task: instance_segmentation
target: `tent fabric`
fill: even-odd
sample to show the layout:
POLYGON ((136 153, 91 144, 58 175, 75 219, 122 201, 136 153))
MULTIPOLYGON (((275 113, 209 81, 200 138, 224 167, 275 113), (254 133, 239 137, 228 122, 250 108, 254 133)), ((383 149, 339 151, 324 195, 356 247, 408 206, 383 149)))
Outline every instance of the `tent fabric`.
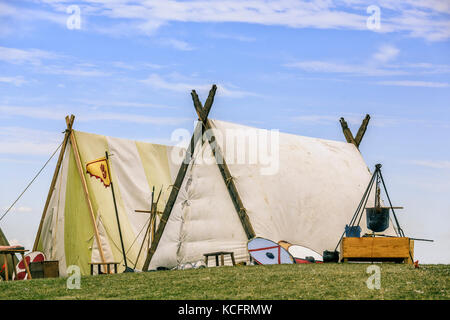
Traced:
MULTIPOLYGON (((157 193, 162 186, 163 190, 158 209, 163 211, 168 194, 167 189, 172 183, 178 169, 176 165, 168 163, 174 147, 103 136, 74 130, 81 162, 84 167, 90 161, 105 156, 105 150, 110 154, 110 167, 117 205, 128 265, 134 266, 145 233, 143 229, 148 222, 149 214, 133 212, 136 210, 150 210, 151 189, 154 185, 157 193)), ((74 152, 69 142, 66 148, 63 160, 45 217, 37 249, 45 254, 48 260, 59 260, 60 275, 67 275, 66 269, 71 265, 79 266, 82 274, 90 274, 89 262, 101 262, 100 252, 90 214, 76 165, 74 152)), ((120 262, 119 272, 124 268, 123 257, 112 196, 111 187, 107 188, 97 179, 84 172, 98 230, 102 250, 107 262, 120 262)), ((144 263, 148 246, 145 245, 135 268, 140 269, 144 263)))
MULTIPOLYGON (((306 137, 254 128, 217 120, 210 120, 216 140, 224 154, 230 171, 256 235, 277 242, 282 240, 309 248, 320 253, 326 250, 333 250, 345 227, 352 217, 370 179, 371 174, 357 148, 349 143, 306 137), (256 145, 267 153, 259 154, 249 147, 256 145), (245 149, 236 150, 238 144, 245 149)), ((161 267, 170 268, 204 259, 203 254, 218 251, 233 251, 236 262, 249 261, 247 246, 248 240, 215 160, 209 143, 200 141, 187 171, 168 221, 150 265, 150 269, 161 267)), ((74 131, 82 164, 104 156, 107 150, 110 155, 110 169, 115 191, 124 244, 129 266, 134 266, 150 215, 134 211, 138 209, 149 210, 152 186, 158 194, 161 187, 163 191, 157 210, 163 211, 180 166, 174 155, 184 152, 182 148, 121 139, 77 131, 74 131)), ((89 261, 100 262, 99 248, 79 177, 72 148, 68 143, 62 165, 44 222, 38 248, 52 259, 60 260, 60 274, 65 276, 68 265, 79 265, 83 274, 89 274, 89 261)), ((119 272, 123 270, 122 253, 111 191, 98 180, 85 175, 100 237, 100 245, 107 261, 121 262, 119 272)), ((148 249, 147 240, 135 269, 142 269, 148 249)), ((361 222, 362 232, 368 232, 364 216, 361 222)), ((391 227, 383 233, 394 234, 391 227)))
MULTIPOLYGON (((283 240, 312 249, 317 252, 334 249, 344 229, 345 224, 349 223, 370 180, 371 174, 357 148, 352 144, 341 142, 280 133, 278 139, 279 148, 274 148, 274 158, 278 163, 278 169, 271 173, 267 161, 257 161, 252 164, 249 160, 253 155, 250 146, 256 137, 264 142, 271 140, 269 131, 216 120, 210 120, 215 135, 224 139, 217 139, 257 237, 263 237, 276 242, 283 240), (247 154, 227 149, 227 137, 234 136, 246 141, 247 154), (246 159, 247 163, 242 163, 242 159, 246 159)), ((233 251, 237 262, 242 261, 248 262, 247 239, 212 153, 209 143, 204 143, 202 147, 199 143, 193 162, 190 166, 164 233, 150 265, 150 269, 160 266, 171 266, 201 260, 204 253, 219 251, 233 251)), ((364 215, 361 221, 362 232, 368 232, 364 215)), ((394 234, 391 226, 386 234, 394 234)))

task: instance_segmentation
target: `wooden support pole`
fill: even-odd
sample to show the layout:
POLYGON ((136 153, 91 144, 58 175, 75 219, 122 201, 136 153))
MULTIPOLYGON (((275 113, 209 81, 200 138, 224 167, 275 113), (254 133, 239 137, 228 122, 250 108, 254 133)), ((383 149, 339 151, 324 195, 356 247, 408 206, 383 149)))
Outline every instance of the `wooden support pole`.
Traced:
POLYGON ((355 138, 355 141, 358 147, 359 147, 360 144, 362 140, 367 129, 368 124, 370 119, 370 115, 368 114, 366 114, 366 116, 363 121, 359 129, 355 138))
MULTIPOLYGON (((94 229, 95 236, 101 259, 103 263, 106 263, 101 243, 97 225, 93 208, 88 189, 85 174, 84 167, 81 162, 80 156, 77 145, 76 139, 74 134, 69 134, 70 141, 75 158, 78 172, 81 180, 83 189, 88 207, 91 219, 94 229)), ((65 121, 69 121, 67 117, 65 121)))
POLYGON ((51 198, 55 187, 58 175, 60 170, 64 155, 67 143, 68 143, 75 117, 75 116, 71 114, 70 119, 67 115, 66 120, 67 129, 66 128, 63 142, 61 148, 56 166, 51 183, 46 201, 44 207, 42 215, 38 229, 33 247, 33 251, 37 251, 37 249, 43 225, 51 198))
MULTIPOLYGON (((147 256, 143 267, 143 271, 147 271, 149 267, 152 258, 156 250, 165 228, 167 222, 169 218, 185 176, 190 163, 192 160, 197 143, 202 136, 202 131, 203 125, 200 120, 195 129, 188 148, 186 151, 185 157, 181 165, 167 202, 159 224, 150 248, 149 248, 147 256)), ((205 106, 201 111, 201 119, 206 119, 212 106, 217 88, 214 84, 209 93, 205 106)))
POLYGON ((345 137, 347 142, 354 144, 358 149, 358 146, 354 138, 352 133, 348 127, 348 125, 344 118, 342 116, 340 119, 340 123, 345 137))

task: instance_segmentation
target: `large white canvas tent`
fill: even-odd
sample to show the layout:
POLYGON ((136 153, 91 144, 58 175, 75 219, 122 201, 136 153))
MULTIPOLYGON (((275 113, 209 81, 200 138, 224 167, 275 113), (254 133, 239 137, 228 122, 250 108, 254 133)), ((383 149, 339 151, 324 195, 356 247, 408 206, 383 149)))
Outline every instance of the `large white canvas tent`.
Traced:
MULTIPOLYGON (((233 251, 237 262, 248 261, 247 241, 255 236, 267 238, 277 242, 281 240, 307 247, 319 253, 334 249, 346 225, 350 220, 372 176, 355 144, 274 132, 207 118, 215 92, 214 86, 203 108, 193 90, 193 99, 200 120, 188 149, 152 144, 96 135, 72 130, 69 119, 64 147, 54 179, 36 241, 35 250, 44 251, 48 260, 59 260, 62 276, 69 265, 78 265, 84 274, 89 273, 89 261, 123 261, 111 193, 102 183, 76 167, 84 167, 87 162, 100 157, 108 150, 111 154, 111 175, 115 184, 118 209, 127 257, 132 267, 136 261, 149 215, 136 213, 135 209, 149 209, 151 189, 163 186, 164 192, 157 209, 163 213, 152 245, 144 244, 145 254, 140 256, 135 269, 146 270, 161 267, 171 268, 184 263, 203 260, 203 254, 218 251, 233 251), (252 152, 255 143, 266 151, 266 158, 252 152), (185 152, 185 161, 181 162, 180 154, 185 152), (86 184, 87 192, 83 192, 83 179, 86 184), (241 149, 235 147, 240 140, 241 149)), ((360 224, 363 233, 368 232, 364 217, 360 224)), ((384 233, 394 233, 392 227, 384 233)))

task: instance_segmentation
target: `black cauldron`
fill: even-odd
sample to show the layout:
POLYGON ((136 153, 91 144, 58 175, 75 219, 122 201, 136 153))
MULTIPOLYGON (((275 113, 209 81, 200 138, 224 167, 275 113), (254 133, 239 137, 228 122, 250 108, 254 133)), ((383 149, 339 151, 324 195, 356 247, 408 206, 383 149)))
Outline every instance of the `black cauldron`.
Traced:
POLYGON ((374 207, 376 208, 366 208, 366 215, 367 227, 374 232, 381 232, 385 230, 389 227, 389 212, 390 208, 386 207, 378 207, 380 208, 374 207))

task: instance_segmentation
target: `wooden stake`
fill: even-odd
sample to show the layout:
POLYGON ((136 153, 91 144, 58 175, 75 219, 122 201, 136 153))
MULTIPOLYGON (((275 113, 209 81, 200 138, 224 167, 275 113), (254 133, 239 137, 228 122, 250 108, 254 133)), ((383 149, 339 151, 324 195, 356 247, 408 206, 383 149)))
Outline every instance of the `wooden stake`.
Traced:
MULTIPOLYGON (((101 259, 103 263, 107 263, 106 262, 103 251, 97 226, 93 208, 88 189, 83 166, 81 162, 80 156, 77 145, 76 139, 74 134, 70 134, 70 140, 73 152, 74 152, 77 168, 82 184, 83 189, 88 206, 91 218, 92 223, 94 228, 95 236, 101 259)), ((65 121, 68 121, 67 117, 65 121)))
POLYGON ((56 184, 57 179, 60 169, 64 155, 67 143, 69 141, 69 137, 71 133, 75 117, 74 115, 71 115, 69 120, 69 116, 66 116, 66 123, 67 127, 65 131, 64 139, 62 144, 59 156, 54 173, 51 183, 46 201, 44 207, 42 215, 33 248, 33 251, 37 251, 37 249, 42 229, 43 225, 51 198, 56 184))

